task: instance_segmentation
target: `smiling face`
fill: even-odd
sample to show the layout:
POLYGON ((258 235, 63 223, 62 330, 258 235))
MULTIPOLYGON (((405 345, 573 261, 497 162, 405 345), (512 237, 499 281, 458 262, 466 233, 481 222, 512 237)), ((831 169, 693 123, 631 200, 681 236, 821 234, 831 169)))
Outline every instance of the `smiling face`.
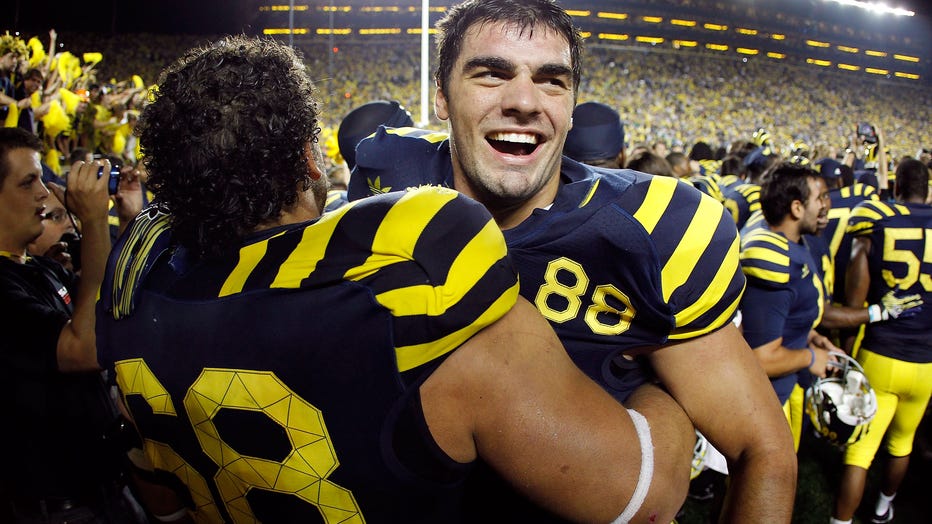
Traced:
POLYGON ((41 180, 41 167, 38 151, 26 148, 10 149, 4 160, 7 164, 8 173, 0 187, 0 249, 19 255, 25 253, 27 245, 40 236, 43 231, 43 217, 49 192, 41 180))
POLYGON ((444 89, 437 92, 436 111, 439 119, 448 120, 456 189, 484 203, 502 227, 512 227, 528 216, 535 207, 544 207, 552 202, 557 190, 563 145, 570 127, 574 101, 572 62, 568 41, 561 35, 545 27, 537 26, 523 31, 507 22, 478 23, 468 31, 444 89))

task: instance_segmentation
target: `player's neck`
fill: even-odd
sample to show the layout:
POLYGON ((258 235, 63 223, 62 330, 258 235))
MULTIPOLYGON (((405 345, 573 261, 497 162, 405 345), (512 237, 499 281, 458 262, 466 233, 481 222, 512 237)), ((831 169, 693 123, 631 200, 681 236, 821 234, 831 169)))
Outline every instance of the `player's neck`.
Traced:
POLYGON ((492 215, 501 230, 506 230, 516 227, 522 223, 537 209, 549 209, 556 197, 561 182, 558 174, 548 181, 545 186, 529 197, 518 199, 503 198, 486 192, 480 191, 474 186, 468 182, 467 178, 454 176, 454 189, 467 196, 483 204, 492 215))
POLYGON ((769 225, 771 231, 783 234, 789 241, 796 243, 800 242, 802 235, 799 225, 799 221, 794 220, 790 217, 786 217, 782 222, 776 225, 769 225))

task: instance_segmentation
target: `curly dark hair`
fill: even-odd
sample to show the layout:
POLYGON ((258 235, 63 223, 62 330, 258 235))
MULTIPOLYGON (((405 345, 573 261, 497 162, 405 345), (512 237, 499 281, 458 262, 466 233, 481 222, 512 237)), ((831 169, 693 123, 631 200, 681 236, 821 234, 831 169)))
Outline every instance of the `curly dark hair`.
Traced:
POLYGON ((231 36, 204 47, 191 50, 162 72, 152 101, 141 115, 139 124, 145 164, 149 172, 148 184, 157 197, 157 202, 170 210, 175 239, 201 257, 227 255, 238 247, 242 239, 260 224, 280 218, 283 210, 295 204, 300 191, 307 191, 311 184, 308 166, 308 152, 320 153, 317 147, 307 147, 309 142, 317 142, 319 130, 316 92, 300 56, 292 49, 273 40, 231 36))

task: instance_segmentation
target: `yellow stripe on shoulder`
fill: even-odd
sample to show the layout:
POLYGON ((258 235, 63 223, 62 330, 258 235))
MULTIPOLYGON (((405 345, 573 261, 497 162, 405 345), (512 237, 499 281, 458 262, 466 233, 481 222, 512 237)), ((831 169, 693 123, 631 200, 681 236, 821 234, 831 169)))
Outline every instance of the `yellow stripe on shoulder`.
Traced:
POLYGON ((349 209, 354 208, 357 202, 351 202, 346 205, 332 212, 322 215, 317 222, 303 231, 301 240, 280 267, 270 286, 272 288, 298 288, 303 280, 313 273, 319 262, 323 259, 330 240, 336 228, 349 209))
POLYGON ((425 344, 397 347, 395 351, 399 371, 404 372, 430 361, 457 348, 483 328, 496 321, 507 313, 515 304, 518 295, 519 285, 515 284, 501 295, 482 315, 469 325, 440 339, 425 344))
POLYGON ((863 201, 862 203, 854 207, 851 214, 851 219, 862 219, 872 221, 876 221, 893 216, 897 213, 887 203, 879 201, 863 201))
POLYGON ((758 279, 759 280, 777 283, 784 284, 789 282, 789 273, 763 269, 762 268, 742 266, 742 269, 746 276, 758 279))
POLYGON ((400 259, 409 260, 413 259, 413 252, 422 232, 440 209, 457 197, 458 193, 454 190, 433 186, 422 186, 409 189, 392 207, 385 215, 372 241, 371 254, 364 263, 347 271, 345 276, 348 280, 357 281, 374 273, 384 266, 396 262, 400 259), (432 198, 426 198, 422 196, 429 193, 439 196, 432 198))
MULTIPOLYGON (((728 288, 735 274, 739 269, 740 265, 739 250, 739 241, 737 235, 729 248, 721 266, 710 284, 698 299, 691 305, 682 309, 675 317, 675 326, 683 326, 692 322, 705 313, 710 304, 717 303, 728 288)), ((709 331, 720 326, 719 319, 714 323, 708 326, 709 331)), ((733 308, 730 312, 726 311, 722 314, 729 319, 734 312, 733 308)), ((740 297, 740 293, 733 305, 736 310, 740 297)))
POLYGON ((638 210, 634 213, 634 217, 647 231, 649 235, 659 222, 666 210, 679 183, 677 179, 668 177, 654 176, 650 182, 649 188, 638 210))
POLYGON ((771 263, 781 267, 789 268, 790 263, 790 257, 788 252, 780 250, 775 250, 767 246, 759 245, 753 245, 745 248, 740 255, 741 260, 759 260, 771 263))
POLYGON ((661 283, 664 300, 668 302, 673 293, 688 280, 693 268, 711 242, 723 215, 722 205, 713 198, 703 194, 700 198, 699 205, 693 214, 689 224, 673 252, 661 271, 661 283))
POLYGON ((241 292, 246 281, 266 254, 269 240, 283 234, 282 232, 268 239, 241 247, 239 253, 239 259, 236 266, 227 277, 218 294, 218 297, 223 297, 235 294, 241 292))
POLYGON ((403 316, 425 314, 433 316, 443 315, 449 308, 456 305, 492 267, 507 255, 507 248, 501 237, 501 233, 496 223, 491 218, 486 225, 460 252, 451 265, 442 285, 434 286, 428 284, 394 289, 377 295, 376 300, 391 311, 396 316, 403 316))

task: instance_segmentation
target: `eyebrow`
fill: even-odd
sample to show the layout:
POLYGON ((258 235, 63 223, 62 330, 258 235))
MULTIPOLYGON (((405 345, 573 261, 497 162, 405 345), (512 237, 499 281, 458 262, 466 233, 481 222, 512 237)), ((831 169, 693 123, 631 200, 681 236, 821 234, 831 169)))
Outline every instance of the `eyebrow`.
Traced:
MULTIPOLYGON (((492 56, 477 56, 466 61, 463 67, 463 71, 469 71, 484 68, 503 71, 514 72, 517 68, 516 64, 509 60, 500 57, 492 56)), ((572 69, 563 64, 553 63, 546 63, 537 68, 534 72, 534 75, 557 76, 565 76, 572 77, 572 69)))
POLYGON ((480 56, 469 59, 463 66, 463 71, 469 71, 483 68, 507 71, 511 72, 516 69, 516 65, 511 61, 500 57, 490 56, 480 56))

